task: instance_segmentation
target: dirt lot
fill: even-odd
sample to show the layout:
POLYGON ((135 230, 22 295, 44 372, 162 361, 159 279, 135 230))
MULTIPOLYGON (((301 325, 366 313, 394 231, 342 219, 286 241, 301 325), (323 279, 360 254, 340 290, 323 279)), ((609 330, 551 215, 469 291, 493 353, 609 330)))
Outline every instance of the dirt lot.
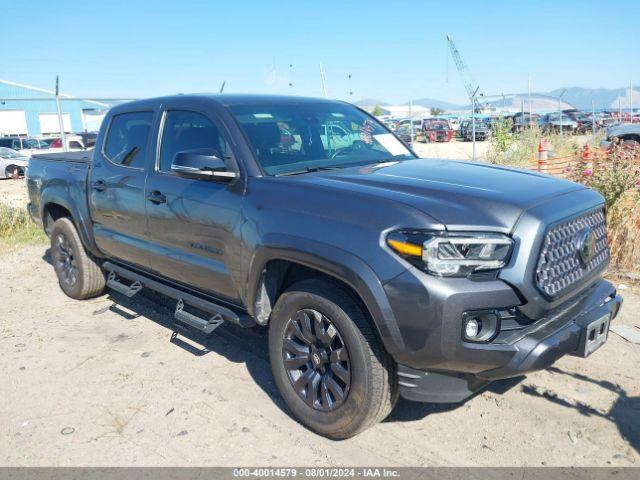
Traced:
MULTIPOLYGON (((415 142, 413 146, 414 151, 422 158, 436 158, 447 159, 468 160, 472 160, 472 142, 465 142, 455 139, 450 142, 432 143, 427 143, 415 142)), ((488 141, 478 141, 476 144, 476 155, 478 160, 483 160, 490 144, 488 141)))
MULTIPOLYGON (((461 406, 427 405, 401 401, 387 421, 352 439, 336 443, 309 432, 290 417, 272 382, 264 330, 222 326, 209 337, 173 335, 171 310, 151 294, 129 300, 111 293, 85 303, 68 299, 58 288, 46 246, 34 246, 0 253, 0 301, 3 309, 0 325, 0 367, 5 379, 0 386, 0 465, 101 465, 385 465, 394 466, 495 465, 528 466, 551 465, 640 465, 640 347, 612 334, 607 344, 587 360, 565 356, 553 368, 517 380, 497 383, 461 406)), ((625 292, 625 305, 616 323, 639 325, 640 296, 625 292)), ((0 201, 22 198, 23 182, 0 180, 0 201)))

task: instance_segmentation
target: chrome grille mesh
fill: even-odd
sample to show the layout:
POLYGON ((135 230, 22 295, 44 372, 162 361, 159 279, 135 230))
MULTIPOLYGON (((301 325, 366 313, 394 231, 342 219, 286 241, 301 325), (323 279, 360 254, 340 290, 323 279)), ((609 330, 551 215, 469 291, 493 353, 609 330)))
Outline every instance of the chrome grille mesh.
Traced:
POLYGON ((602 265, 608 263, 610 256, 607 238, 604 210, 599 208, 554 226, 547 233, 541 250, 536 269, 536 282, 538 289, 548 296, 552 297, 557 295, 585 277, 602 265), (595 233, 595 246, 592 258, 585 262, 580 255, 580 238, 589 229, 595 233))

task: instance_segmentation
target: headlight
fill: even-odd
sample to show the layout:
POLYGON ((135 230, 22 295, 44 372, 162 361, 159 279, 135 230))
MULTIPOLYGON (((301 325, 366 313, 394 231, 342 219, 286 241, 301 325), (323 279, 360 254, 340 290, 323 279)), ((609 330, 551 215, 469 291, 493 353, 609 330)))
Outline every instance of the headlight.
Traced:
POLYGON ((387 245, 400 256, 414 265, 436 276, 457 277, 464 277, 474 272, 500 269, 506 265, 513 245, 513 240, 505 235, 494 233, 466 233, 432 232, 405 230, 390 232, 386 239, 387 245))

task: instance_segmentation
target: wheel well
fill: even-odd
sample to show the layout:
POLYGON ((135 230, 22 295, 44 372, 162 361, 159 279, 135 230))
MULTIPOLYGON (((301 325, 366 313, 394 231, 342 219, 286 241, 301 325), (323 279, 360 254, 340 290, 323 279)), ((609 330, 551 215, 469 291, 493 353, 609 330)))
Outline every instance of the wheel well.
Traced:
POLYGON ((264 325, 268 323, 271 312, 281 294, 294 284, 300 281, 312 278, 326 278, 327 281, 338 284, 352 295, 354 299, 360 303, 365 313, 371 315, 358 293, 351 286, 340 280, 323 272, 307 266, 286 260, 281 260, 277 259, 267 262, 263 270, 259 283, 256 297, 254 305, 254 315, 259 324, 264 325))
POLYGON ((54 222, 60 218, 68 218, 73 219, 70 211, 64 207, 58 204, 54 203, 49 203, 45 205, 43 212, 43 220, 45 232, 49 234, 54 222))
POLYGON ((623 135, 619 137, 621 141, 634 141, 640 143, 640 135, 634 134, 626 134, 628 135, 623 135))

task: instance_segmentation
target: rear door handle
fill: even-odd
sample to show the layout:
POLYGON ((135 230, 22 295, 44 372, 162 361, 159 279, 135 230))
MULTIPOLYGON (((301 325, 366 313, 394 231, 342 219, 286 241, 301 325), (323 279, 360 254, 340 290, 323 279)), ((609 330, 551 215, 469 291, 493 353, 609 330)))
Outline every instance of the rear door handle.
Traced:
POLYGON ((156 190, 157 191, 153 191, 146 196, 147 200, 155 204, 162 204, 166 203, 166 197, 160 192, 156 190))
POLYGON ((98 180, 94 182, 91 185, 94 190, 101 192, 105 191, 107 187, 106 182, 103 180, 98 180))

